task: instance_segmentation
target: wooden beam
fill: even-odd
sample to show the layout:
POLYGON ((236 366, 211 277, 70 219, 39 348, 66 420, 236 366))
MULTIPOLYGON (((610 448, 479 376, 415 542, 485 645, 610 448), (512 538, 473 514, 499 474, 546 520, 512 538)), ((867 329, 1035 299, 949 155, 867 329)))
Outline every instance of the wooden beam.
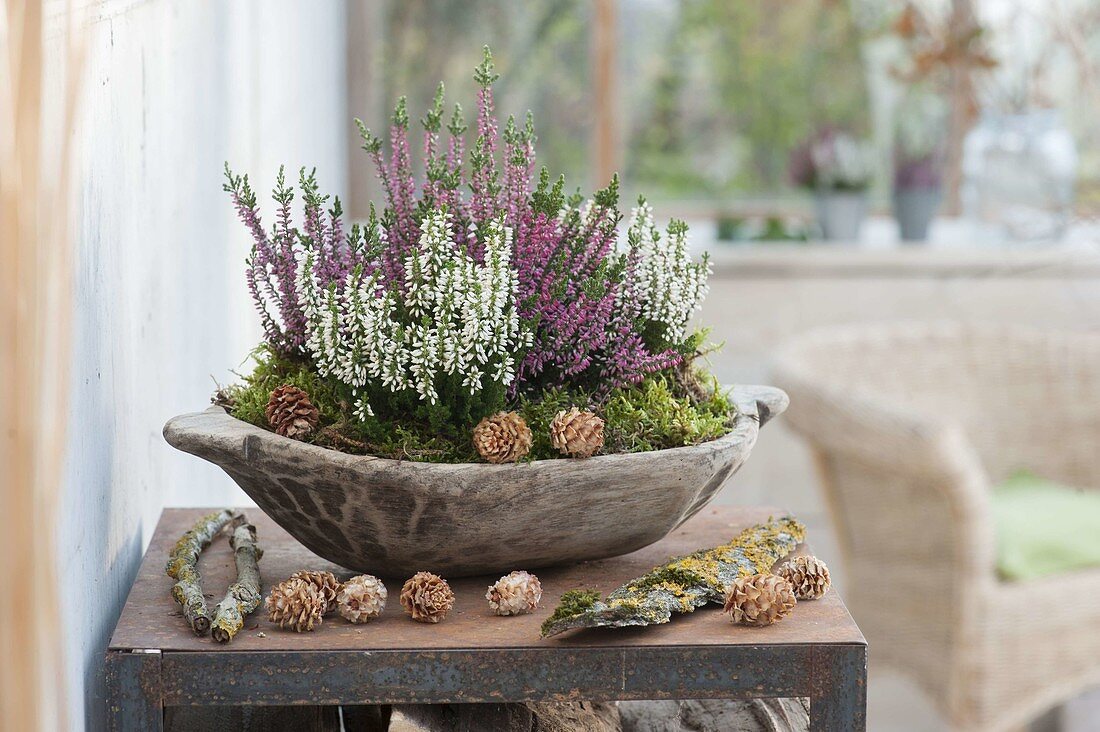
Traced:
POLYGON ((596 178, 596 186, 602 187, 618 169, 618 109, 616 52, 617 48, 617 25, 616 0, 595 0, 593 29, 593 59, 594 133, 592 141, 595 166, 593 173, 596 178))
MULTIPOLYGON (((959 215, 961 210, 962 160, 965 138, 977 118, 978 112, 976 107, 973 69, 965 63, 955 61, 950 69, 949 93, 950 113, 946 146, 945 185, 945 198, 943 212, 949 215, 959 215)), ((977 28, 977 21, 971 0, 952 0, 948 32, 958 34, 957 28, 977 28)))
POLYGON ((373 2, 352 2, 347 5, 346 41, 347 53, 346 85, 349 117, 347 121, 348 147, 348 198, 345 208, 351 220, 364 219, 368 216, 370 202, 381 195, 373 167, 361 147, 362 143, 351 118, 361 118, 372 128, 378 124, 377 113, 381 106, 381 73, 386 72, 373 62, 379 55, 377 51, 382 40, 385 19, 382 4, 373 2))

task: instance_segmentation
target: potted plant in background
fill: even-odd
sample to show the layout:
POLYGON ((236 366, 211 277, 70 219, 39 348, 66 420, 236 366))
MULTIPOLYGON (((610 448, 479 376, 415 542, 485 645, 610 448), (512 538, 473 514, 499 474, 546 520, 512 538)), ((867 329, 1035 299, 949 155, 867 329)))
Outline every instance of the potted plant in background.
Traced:
POLYGON ((942 133, 943 161, 941 167, 948 215, 958 215, 960 207, 960 189, 963 173, 964 138, 978 117, 980 110, 979 91, 998 64, 988 43, 986 30, 980 22, 970 2, 956 2, 938 5, 905 0, 892 25, 892 34, 898 43, 898 56, 889 68, 890 77, 904 85, 902 91, 906 99, 920 99, 932 103, 937 95, 943 108, 942 133))
POLYGON ((859 238, 859 230, 866 213, 867 190, 872 182, 871 159, 866 145, 847 132, 825 127, 792 151, 790 163, 790 177, 794 184, 813 191, 817 221, 825 240, 856 242, 859 238))
POLYGON ((689 257, 686 224, 673 220, 662 233, 643 198, 630 212, 625 243, 619 244, 618 179, 588 200, 566 194, 564 176, 553 181, 544 168, 534 186, 534 122, 498 124, 493 107, 493 65, 487 48, 474 77, 480 88, 472 145, 458 104, 445 123, 442 85, 421 125, 424 166, 418 183, 410 156, 409 117, 402 98, 393 114, 388 147, 359 123, 365 148, 378 170, 388 201, 366 221, 345 226, 339 201, 320 194, 315 174, 302 169, 297 191, 278 176, 274 226, 265 228, 255 192, 246 178, 226 170, 226 189, 254 241, 245 276, 266 331, 251 375, 215 395, 215 407, 171 420, 164 429, 170 444, 218 464, 280 525, 318 555, 352 569, 386 575, 423 570, 465 575, 612 556, 655 543, 705 505, 748 457, 761 425, 787 407, 785 393, 766 387, 721 388, 702 365, 706 338, 689 324, 705 292, 710 263, 689 257), (297 195, 304 213, 296 227, 291 213, 297 195))
POLYGON ((893 209, 902 242, 926 241, 930 224, 938 211, 942 200, 942 190, 944 155, 943 134, 946 111, 941 100, 934 95, 915 92, 908 95, 897 111, 897 132, 894 150, 893 209))
POLYGON ((912 157, 899 148, 895 152, 894 183, 892 197, 894 215, 899 225, 900 238, 904 242, 922 242, 927 240, 930 224, 939 209, 942 198, 942 175, 940 158, 931 152, 912 157))

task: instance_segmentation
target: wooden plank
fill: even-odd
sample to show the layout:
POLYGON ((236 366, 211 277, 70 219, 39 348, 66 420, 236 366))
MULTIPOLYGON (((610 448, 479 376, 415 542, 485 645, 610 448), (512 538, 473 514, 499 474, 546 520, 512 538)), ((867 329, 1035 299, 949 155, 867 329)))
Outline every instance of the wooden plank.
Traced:
MULTIPOLYGON (((743 528, 784 512, 773 508, 709 507, 661 542, 622 557, 538 571, 544 590, 542 605, 534 614, 504 618, 491 615, 483 594, 495 577, 458 579, 451 583, 458 599, 450 617, 438 625, 417 624, 402 613, 397 598, 401 581, 388 581, 389 601, 381 618, 367 625, 352 625, 333 615, 315 632, 298 634, 272 626, 260 611, 247 619, 245 629, 229 644, 220 647, 210 639, 193 636, 168 594, 173 581, 163 573, 164 562, 171 545, 205 509, 167 509, 161 518, 110 643, 111 649, 158 648, 167 651, 200 651, 206 653, 405 650, 418 652, 463 649, 559 649, 563 651, 593 647, 655 647, 746 646, 866 643, 837 593, 831 592, 822 600, 801 603, 790 617, 768 628, 732 627, 715 605, 676 619, 669 624, 632 632, 616 629, 584 631, 546 639, 539 638, 539 625, 553 610, 563 591, 586 586, 605 593, 672 556, 725 542, 743 528)), ((260 565, 265 595, 271 585, 300 569, 329 569, 344 577, 351 574, 314 556, 255 508, 241 508, 258 527, 259 541, 266 551, 260 565)), ((235 571, 227 540, 221 539, 208 548, 200 562, 205 591, 215 595, 227 586, 235 571)))
POLYGON ((361 148, 362 142, 352 118, 362 118, 370 129, 387 129, 385 103, 382 97, 382 46, 385 30, 385 16, 383 4, 376 2, 353 2, 347 4, 346 44, 347 48, 347 83, 348 117, 342 130, 347 130, 347 173, 348 187, 345 208, 350 220, 365 220, 368 216, 371 200, 380 200, 382 192, 376 178, 376 172, 367 155, 361 148))
POLYGON ((615 7, 617 0, 596 0, 592 25, 593 37, 593 78, 594 134, 592 143, 595 163, 595 186, 601 188, 607 185, 613 175, 618 169, 619 130, 618 117, 619 95, 618 97, 616 43, 618 31, 615 7))

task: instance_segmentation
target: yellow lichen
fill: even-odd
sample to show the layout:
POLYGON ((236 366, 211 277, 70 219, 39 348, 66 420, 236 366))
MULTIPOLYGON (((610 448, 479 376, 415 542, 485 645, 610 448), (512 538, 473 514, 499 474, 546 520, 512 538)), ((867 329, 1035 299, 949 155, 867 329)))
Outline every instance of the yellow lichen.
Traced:
POLYGON ((725 585, 734 576, 745 576, 769 571, 773 563, 791 551, 796 543, 804 540, 804 526, 793 518, 786 517, 749 528, 741 532, 727 544, 672 559, 667 563, 630 582, 614 592, 604 601, 585 602, 584 607, 564 608, 565 602, 543 626, 543 635, 553 634, 569 627, 590 627, 602 625, 640 625, 668 622, 672 612, 690 613, 697 607, 719 598, 725 585))

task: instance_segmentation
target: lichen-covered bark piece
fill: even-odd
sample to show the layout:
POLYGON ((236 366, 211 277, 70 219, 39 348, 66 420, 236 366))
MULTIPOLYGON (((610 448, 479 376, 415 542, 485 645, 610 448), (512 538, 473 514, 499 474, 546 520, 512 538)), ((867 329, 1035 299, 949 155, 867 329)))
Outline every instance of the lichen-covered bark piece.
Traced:
POLYGON ((590 591, 573 591, 563 594, 561 604, 542 626, 542 636, 547 637, 575 628, 642 626, 669 622, 673 613, 689 612, 710 602, 722 602, 725 587, 736 578, 769 571, 776 561, 787 555, 804 539, 805 526, 792 517, 782 517, 745 529, 727 544, 675 558, 613 591, 605 600, 600 600, 598 593, 590 591))
POLYGON ((201 517, 177 542, 170 554, 165 570, 169 577, 177 580, 171 591, 174 599, 182 607, 184 616, 196 634, 203 635, 210 628, 210 619, 201 587, 201 579, 197 567, 199 555, 211 542, 218 533, 236 514, 227 508, 201 517))
POLYGON ((236 525, 229 543, 234 550, 238 581, 230 586, 225 597, 215 608, 211 629, 212 635, 216 642, 227 643, 240 631, 244 624, 244 618, 259 606, 261 599, 261 579, 258 568, 258 562, 264 552, 256 543, 256 529, 241 516, 235 519, 236 525))

